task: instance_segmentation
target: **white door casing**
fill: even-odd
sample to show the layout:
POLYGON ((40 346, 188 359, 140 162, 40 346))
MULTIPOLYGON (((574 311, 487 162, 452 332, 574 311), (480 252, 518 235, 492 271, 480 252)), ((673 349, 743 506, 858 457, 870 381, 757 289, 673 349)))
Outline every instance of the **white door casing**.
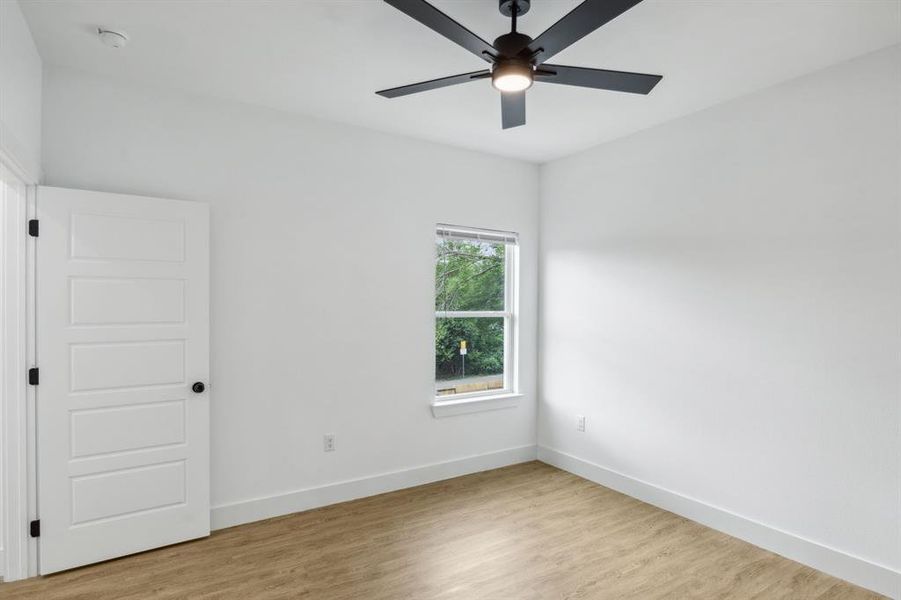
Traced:
POLYGON ((27 434, 26 374, 27 370, 26 259, 26 222, 28 186, 25 179, 8 166, 0 148, 0 574, 5 582, 27 577, 28 559, 27 528, 28 512, 26 468, 27 434))
POLYGON ((37 196, 39 227, 36 255, 36 343, 39 384, 37 388, 37 492, 40 521, 39 572, 44 574, 209 535, 209 218, 206 204, 40 186, 37 196), (199 394, 191 390, 194 382, 203 382, 207 388, 199 394))

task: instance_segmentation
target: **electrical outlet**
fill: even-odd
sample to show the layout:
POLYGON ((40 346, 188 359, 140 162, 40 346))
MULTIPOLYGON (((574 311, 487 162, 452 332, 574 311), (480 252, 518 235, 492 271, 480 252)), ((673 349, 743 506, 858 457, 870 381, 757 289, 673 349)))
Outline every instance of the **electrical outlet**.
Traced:
POLYGON ((325 434, 323 437, 323 447, 325 452, 330 452, 335 451, 336 447, 335 442, 335 434, 325 434))
POLYGON ((581 432, 585 432, 586 430, 586 417, 584 416, 581 415, 577 416, 577 431, 581 432))

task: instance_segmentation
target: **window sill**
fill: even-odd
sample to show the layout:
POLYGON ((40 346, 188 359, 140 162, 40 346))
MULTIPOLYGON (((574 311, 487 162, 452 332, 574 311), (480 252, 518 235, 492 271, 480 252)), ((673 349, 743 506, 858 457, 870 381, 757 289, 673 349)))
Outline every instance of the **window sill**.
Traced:
POLYGON ((518 406, 523 395, 519 393, 506 393, 497 395, 460 399, 456 400, 436 401, 431 404, 433 416, 439 418, 479 412, 511 408, 518 406))

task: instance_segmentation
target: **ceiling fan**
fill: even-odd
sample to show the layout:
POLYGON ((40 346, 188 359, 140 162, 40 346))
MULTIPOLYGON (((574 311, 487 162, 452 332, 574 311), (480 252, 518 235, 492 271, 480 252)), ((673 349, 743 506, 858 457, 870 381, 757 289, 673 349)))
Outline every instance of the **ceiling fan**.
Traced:
POLYGON ((504 129, 525 125, 525 92, 534 81, 642 94, 648 94, 663 77, 656 75, 557 65, 546 63, 551 57, 636 5, 643 0, 586 0, 535 39, 517 31, 517 18, 529 11, 531 0, 499 0, 499 11, 512 20, 511 32, 500 36, 491 45, 424 0, 384 0, 389 4, 443 36, 463 47, 491 65, 489 69, 441 78, 375 92, 385 98, 393 98, 481 79, 491 79, 493 87, 501 92, 502 124, 504 129))

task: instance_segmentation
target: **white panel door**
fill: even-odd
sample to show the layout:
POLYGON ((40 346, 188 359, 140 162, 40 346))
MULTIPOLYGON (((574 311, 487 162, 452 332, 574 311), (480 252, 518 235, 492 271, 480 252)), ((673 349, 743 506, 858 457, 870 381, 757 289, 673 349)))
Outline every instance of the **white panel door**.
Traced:
POLYGON ((36 346, 39 375, 37 406, 38 507, 40 519, 39 572, 44 574, 209 535, 209 239, 208 208, 205 204, 56 188, 40 187, 37 198, 39 236, 36 242, 36 346))

